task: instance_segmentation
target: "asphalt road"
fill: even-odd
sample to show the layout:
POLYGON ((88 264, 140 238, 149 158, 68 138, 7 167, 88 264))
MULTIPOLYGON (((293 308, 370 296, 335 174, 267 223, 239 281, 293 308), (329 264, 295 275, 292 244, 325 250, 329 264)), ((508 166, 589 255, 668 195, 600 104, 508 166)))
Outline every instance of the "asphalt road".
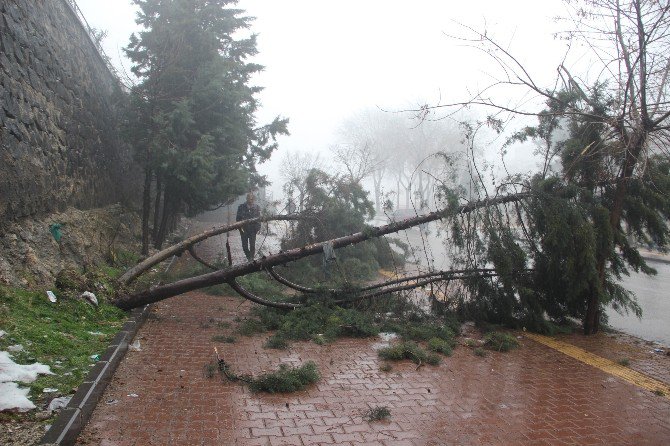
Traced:
POLYGON ((625 286, 636 294, 639 304, 643 310, 642 318, 638 319, 634 314, 622 315, 611 309, 607 311, 610 325, 616 329, 647 340, 654 341, 670 346, 670 264, 650 261, 649 265, 656 269, 658 273, 656 276, 648 276, 634 273, 623 281, 625 286))

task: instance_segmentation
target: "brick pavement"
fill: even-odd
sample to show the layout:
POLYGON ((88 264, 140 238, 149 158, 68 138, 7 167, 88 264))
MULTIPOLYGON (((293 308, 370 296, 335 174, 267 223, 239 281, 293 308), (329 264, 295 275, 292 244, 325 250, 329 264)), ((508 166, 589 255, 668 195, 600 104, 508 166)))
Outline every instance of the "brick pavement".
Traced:
POLYGON ((400 445, 522 444, 530 445, 605 444, 609 445, 670 444, 670 400, 619 380, 528 339, 521 339, 522 348, 508 353, 491 353, 484 358, 473 355, 469 348, 461 346, 439 366, 418 368, 411 362, 395 363, 391 372, 381 372, 375 351, 381 340, 341 340, 325 346, 302 342, 293 344, 287 352, 261 348, 268 335, 238 338, 234 344, 215 343, 211 336, 234 331, 236 317, 244 317, 250 305, 237 298, 209 296, 201 293, 192 293, 158 303, 139 335, 142 351, 128 352, 78 444, 129 445, 400 445), (254 394, 240 384, 205 377, 203 367, 212 360, 215 344, 238 373, 256 373, 273 369, 281 362, 297 364, 314 359, 323 375, 321 381, 307 390, 285 395, 254 394), (392 415, 387 422, 366 422, 360 415, 373 406, 388 406, 392 415))
MULTIPOLYGON (((670 445, 670 399, 651 393, 523 337, 520 349, 507 353, 491 353, 485 357, 475 356, 470 349, 462 345, 440 365, 419 367, 410 362, 394 363, 391 372, 380 372, 376 349, 385 343, 379 339, 346 339, 324 346, 306 342, 294 343, 287 351, 269 350, 262 347, 269 334, 239 338, 232 344, 211 341, 214 335, 234 334, 238 318, 244 318, 252 304, 235 297, 220 297, 194 292, 155 304, 151 316, 138 335, 143 350, 128 352, 77 444, 110 446, 179 445, 537 445, 599 444, 604 445, 670 445), (311 359, 316 362, 323 378, 305 391, 282 395, 253 394, 243 385, 205 376, 204 367, 213 361, 215 345, 237 373, 258 373, 275 369, 279 363, 299 364, 311 359), (387 406, 392 414, 387 422, 366 422, 360 414, 374 406, 387 406)), ((655 378, 667 381, 670 361, 620 351, 607 336, 587 338, 576 336, 562 339, 614 360, 625 354, 633 366, 652 372, 655 378)), ((226 242, 221 238, 204 243, 200 253, 212 259, 226 242)), ((239 236, 231 234, 235 262, 240 261, 239 236)), ((195 222, 192 231, 213 225, 205 222, 195 222)))

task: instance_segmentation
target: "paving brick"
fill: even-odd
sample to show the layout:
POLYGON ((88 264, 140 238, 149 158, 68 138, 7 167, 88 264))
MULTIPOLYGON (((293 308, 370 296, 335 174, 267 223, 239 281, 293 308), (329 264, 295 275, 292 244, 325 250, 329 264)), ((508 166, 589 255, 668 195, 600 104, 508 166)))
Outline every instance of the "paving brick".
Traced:
MULTIPOLYGON (((267 335, 240 337, 231 345, 211 341, 213 335, 234 332, 236 317, 244 318, 252 306, 235 298, 193 292, 158 303, 137 336, 142 340, 142 352, 128 352, 100 401, 116 399, 119 404, 98 406, 78 442, 82 445, 173 445, 180 444, 245 445, 367 445, 531 445, 535 444, 670 445, 670 400, 630 384, 523 337, 520 348, 506 354, 494 352, 483 358, 473 355, 467 347, 459 347, 440 367, 426 366, 417 369, 410 361, 395 363, 391 373, 380 373, 373 339, 342 339, 323 347, 309 342, 295 342, 287 352, 262 348, 267 335), (253 394, 243 384, 203 377, 203 367, 213 360, 214 345, 237 373, 255 373, 276 368, 279 362, 297 364, 311 359, 317 363, 323 380, 304 391, 282 395, 253 394), (366 422, 360 415, 373 406, 387 406, 392 414, 387 422, 366 422), (220 329, 209 320, 232 322, 229 329, 220 329), (126 397, 135 392, 140 398, 126 397)), ((631 342, 620 348, 612 345, 619 340, 607 335, 588 337, 569 335, 560 339, 614 360, 624 353, 636 370, 645 370, 659 380, 670 381, 670 358, 645 354, 631 342)))

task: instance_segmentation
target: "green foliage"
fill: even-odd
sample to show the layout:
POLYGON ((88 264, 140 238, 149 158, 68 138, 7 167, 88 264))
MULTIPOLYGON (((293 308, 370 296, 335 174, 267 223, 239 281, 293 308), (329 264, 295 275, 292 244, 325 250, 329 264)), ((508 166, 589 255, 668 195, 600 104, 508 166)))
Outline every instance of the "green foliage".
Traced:
MULTIPOLYGON (((373 204, 368 198, 368 194, 360 184, 344 177, 332 176, 318 169, 312 169, 299 187, 302 191, 302 204, 306 212, 312 214, 313 218, 300 220, 282 241, 282 248, 287 249, 327 240, 357 232, 371 231, 365 222, 374 216, 373 204)), ((335 278, 345 282, 370 279, 382 267, 403 266, 405 257, 393 251, 389 243, 404 247, 403 243, 392 239, 380 238, 336 250, 337 260, 324 266, 322 256, 316 256, 296 262, 287 274, 289 278, 300 278, 305 283, 305 276, 314 281, 321 281, 325 273, 326 279, 335 278)))
POLYGON ((264 348, 275 349, 287 349, 289 345, 286 339, 282 335, 276 334, 269 337, 264 345, 264 348))
POLYGON ((519 343, 514 336, 508 333, 502 332, 491 332, 485 335, 485 346, 489 349, 501 352, 506 352, 519 347, 519 343))
POLYGON ((369 409, 362 415, 363 419, 369 422, 381 421, 389 418, 391 414, 389 408, 386 406, 376 406, 369 409))
POLYGON ((276 135, 287 133, 287 120, 278 118, 266 125, 258 125, 254 116, 258 106, 256 95, 261 89, 250 85, 251 78, 263 68, 249 61, 256 53, 256 36, 241 37, 251 27, 252 18, 243 16, 243 11, 234 8, 234 0, 135 0, 139 8, 137 22, 143 29, 138 35, 133 34, 125 51, 133 64, 131 70, 141 81, 132 89, 126 127, 127 138, 136 149, 136 156, 149 178, 155 177, 163 189, 161 233, 165 230, 165 222, 182 210, 194 214, 241 193, 252 183, 264 182, 255 172, 255 164, 267 159, 276 147, 276 135))
POLYGON ((376 335, 379 331, 372 318, 369 314, 352 309, 347 309, 336 306, 330 307, 319 303, 295 309, 288 312, 266 307, 255 310, 253 318, 245 320, 240 327, 240 332, 247 335, 276 329, 276 335, 284 339, 295 340, 314 340, 321 343, 331 341, 339 337, 367 337, 376 335))
POLYGON ((524 129, 513 136, 510 142, 534 139, 548 163, 546 170, 530 179, 510 178, 510 182, 523 185, 531 197, 509 208, 495 207, 484 209, 478 217, 477 229, 469 229, 465 217, 453 216, 451 222, 453 238, 467 256, 475 252, 481 260, 480 265, 494 265, 499 278, 482 277, 465 280, 470 295, 461 299, 459 309, 465 317, 548 333, 556 330, 556 326, 570 318, 585 320, 590 302, 604 316, 604 308, 609 305, 618 311, 642 315, 633 294, 620 285, 621 279, 632 270, 651 274, 655 273, 639 254, 636 245, 649 245, 662 249, 667 248, 670 234, 670 162, 666 156, 652 153, 644 162, 644 169, 636 170, 627 183, 621 210, 617 209, 618 179, 626 151, 621 150, 621 141, 612 138, 608 121, 593 118, 611 115, 616 102, 606 95, 604 85, 595 85, 585 93, 572 90, 560 92, 557 100, 548 102, 546 110, 538 116, 538 125, 524 129), (533 268, 532 274, 518 274, 528 268, 533 268), (583 113, 567 113, 568 108, 583 113))
POLYGON ((487 355, 486 350, 485 351, 482 347, 478 347, 474 349, 473 352, 476 356, 484 357, 487 355))
POLYGON ((449 342, 443 339, 435 337, 428 340, 428 349, 434 352, 441 353, 447 356, 451 356, 453 349, 453 345, 449 342))
POLYGON ((425 363, 436 365, 440 363, 441 358, 433 353, 429 353, 422 349, 419 345, 414 342, 405 341, 386 347, 380 348, 378 351, 378 356, 384 360, 395 361, 409 359, 418 364, 425 363))
POLYGON ((64 298, 57 290, 58 303, 49 302, 44 291, 28 291, 0 286, 0 327, 8 333, 0 339, 0 350, 6 350, 9 345, 22 344, 25 350, 11 354, 17 363, 25 364, 37 361, 49 365, 54 375, 41 376, 34 382, 29 384, 32 398, 43 397, 42 390, 47 387, 56 388, 61 395, 70 394, 83 380, 94 361, 91 356, 95 354, 102 354, 113 336, 121 327, 126 316, 124 312, 115 307, 103 302, 96 308, 81 300, 64 298))
POLYGON ((314 362, 308 361, 300 367, 295 368, 282 363, 277 371, 265 374, 252 379, 248 387, 254 392, 281 393, 286 393, 301 390, 320 379, 320 375, 314 362))

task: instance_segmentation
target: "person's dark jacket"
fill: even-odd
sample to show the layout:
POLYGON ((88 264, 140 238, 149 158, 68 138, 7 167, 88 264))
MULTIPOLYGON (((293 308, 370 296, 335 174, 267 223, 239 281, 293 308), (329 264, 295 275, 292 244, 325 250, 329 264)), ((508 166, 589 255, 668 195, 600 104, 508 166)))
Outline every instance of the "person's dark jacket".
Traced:
MULTIPOLYGON (((236 218, 236 221, 241 221, 253 218, 260 217, 260 208, 258 204, 249 205, 245 202, 238 206, 236 218)), ((253 222, 243 226, 243 230, 247 233, 258 233, 261 228, 261 222, 253 222)))

